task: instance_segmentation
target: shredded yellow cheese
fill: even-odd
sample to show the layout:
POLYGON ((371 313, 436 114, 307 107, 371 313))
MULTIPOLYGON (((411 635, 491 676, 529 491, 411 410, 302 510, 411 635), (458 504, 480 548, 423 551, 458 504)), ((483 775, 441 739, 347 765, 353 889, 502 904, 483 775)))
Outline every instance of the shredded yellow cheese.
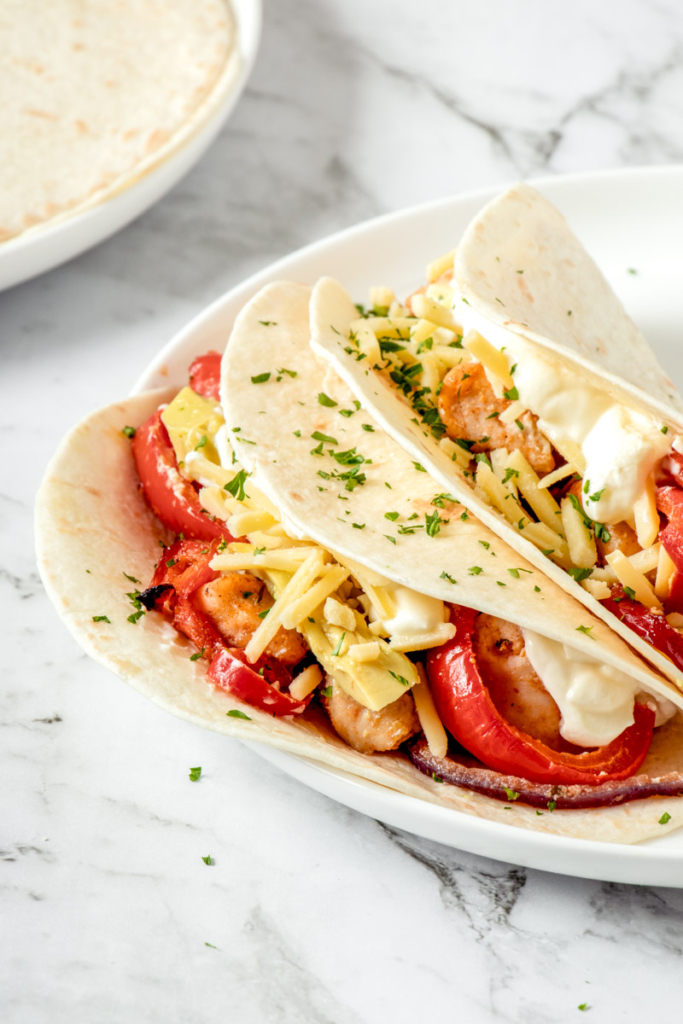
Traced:
POLYGON ((428 264, 426 268, 426 278, 431 283, 435 282, 445 274, 448 270, 452 269, 456 250, 453 249, 428 264))
POLYGON ((308 590, 308 586, 295 600, 286 595, 291 602, 282 612, 282 624, 287 628, 296 628, 303 620, 312 615, 330 594, 334 593, 349 574, 348 570, 342 566, 335 566, 308 590))
POLYGON ((652 586, 644 575, 636 570, 630 561, 622 552, 617 550, 606 556, 606 561, 614 570, 617 577, 624 587, 629 587, 634 593, 636 600, 649 608, 661 608, 661 604, 652 586))
POLYGON ((660 527, 659 515, 656 504, 656 496, 654 482, 651 478, 647 483, 645 491, 635 502, 633 509, 637 539, 642 548, 646 549, 651 547, 657 539, 660 527))
MULTIPOLYGON (((252 636, 245 649, 246 658, 253 664, 263 653, 283 623, 283 617, 306 592, 311 593, 313 582, 320 573, 323 563, 323 555, 320 549, 314 548, 290 579, 275 601, 269 612, 252 636)), ((329 582, 330 575, 319 582, 325 584, 329 582)))
POLYGON ((562 523, 569 549, 569 555, 573 565, 583 568, 591 568, 597 563, 597 552, 595 540, 592 531, 587 527, 582 514, 571 502, 569 497, 565 497, 561 504, 561 515, 562 523))
POLYGON ((489 371, 506 390, 513 387, 513 381, 509 371, 509 365, 507 356, 493 345, 476 331, 472 330, 464 337, 463 345, 466 350, 483 365, 485 370, 489 371))
POLYGON ((670 591, 671 581, 676 568, 675 564, 662 544, 659 549, 659 554, 656 579, 655 580, 655 594, 661 601, 668 597, 670 591))
POLYGON ((429 749, 433 756, 441 758, 445 757, 448 749, 448 736, 436 709, 427 681, 423 666, 418 663, 417 668, 420 680, 412 689, 413 696, 419 720, 429 749))
POLYGON ((306 667, 291 683, 289 689, 290 695, 296 700, 302 700, 315 690, 323 678, 322 672, 320 668, 317 664, 313 664, 306 667))

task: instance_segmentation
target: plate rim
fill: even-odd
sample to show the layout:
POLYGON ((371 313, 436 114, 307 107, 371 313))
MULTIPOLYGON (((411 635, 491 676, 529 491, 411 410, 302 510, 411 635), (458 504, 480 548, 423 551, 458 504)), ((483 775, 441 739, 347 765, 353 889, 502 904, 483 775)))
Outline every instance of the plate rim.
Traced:
MULTIPOLYGON (((636 844, 622 844, 550 835, 475 817, 394 791, 314 761, 251 741, 242 741, 263 758, 302 783, 340 803, 413 834, 467 852, 536 869, 576 877, 613 882, 683 888, 683 851, 661 845, 668 837, 659 837, 636 844), (413 827, 399 822, 412 813, 422 820, 413 827), (451 827, 455 834, 445 839, 440 830, 451 827), (558 854, 572 861, 570 865, 555 862, 558 854), (385 805, 367 809, 372 802, 385 805)), ((369 232, 379 231, 396 222, 450 206, 475 201, 486 202, 509 186, 504 183, 442 197, 372 217, 312 242, 266 265, 209 303, 169 340, 133 384, 132 395, 156 385, 155 378, 163 377, 163 365, 223 309, 237 302, 244 303, 250 295, 294 264, 369 232)), ((683 164, 608 169, 564 175, 548 175, 527 179, 538 188, 577 187, 616 178, 644 182, 667 176, 683 180, 683 164)))

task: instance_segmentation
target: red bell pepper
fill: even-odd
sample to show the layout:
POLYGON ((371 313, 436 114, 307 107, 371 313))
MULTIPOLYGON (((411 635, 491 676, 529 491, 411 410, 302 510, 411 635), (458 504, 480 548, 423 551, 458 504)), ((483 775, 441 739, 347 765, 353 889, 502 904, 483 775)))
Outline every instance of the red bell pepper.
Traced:
POLYGON ((157 410, 142 426, 138 427, 132 442, 132 450, 144 494, 152 509, 164 525, 176 533, 181 532, 188 536, 210 541, 215 538, 223 538, 230 543, 233 539, 224 522, 212 518, 202 507, 196 490, 193 485, 180 474, 176 456, 161 416, 161 411, 157 410))
POLYGON ((189 368, 189 386, 197 393, 206 398, 219 400, 221 356, 218 352, 210 351, 205 354, 196 358, 189 368))
POLYGON ((665 486, 657 489, 657 507, 668 519, 667 526, 660 530, 659 539, 679 571, 683 571, 683 490, 677 487, 665 486))
POLYGON ((671 660, 677 668, 683 670, 683 636, 668 623, 664 615, 657 615, 640 603, 628 597, 621 585, 615 585, 610 588, 611 592, 610 597, 600 602, 638 635, 671 660))
POLYGON ((634 774, 643 762, 651 742, 655 713, 644 704, 636 703, 634 709, 634 724, 605 746, 579 754, 559 752, 509 724, 497 710, 478 669, 474 655, 472 636, 475 631, 477 612, 469 608, 453 606, 450 619, 456 626, 456 636, 442 646, 428 651, 426 669, 435 705, 445 727, 461 745, 486 765, 501 773, 519 776, 535 782, 593 785, 627 778, 634 774))
POLYGON ((262 657, 255 665, 249 665, 243 650, 223 648, 213 659, 208 674, 209 680, 243 702, 277 717, 302 713, 310 702, 312 694, 302 700, 297 700, 279 688, 283 685, 289 685, 292 677, 285 667, 267 656, 262 657))

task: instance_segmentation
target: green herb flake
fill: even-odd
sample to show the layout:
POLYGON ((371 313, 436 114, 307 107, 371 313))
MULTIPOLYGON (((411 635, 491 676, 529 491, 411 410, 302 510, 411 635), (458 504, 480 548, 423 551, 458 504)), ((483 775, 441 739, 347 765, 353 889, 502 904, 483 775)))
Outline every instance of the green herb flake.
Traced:
POLYGON ((208 942, 205 942, 204 944, 205 946, 213 949, 217 949, 218 947, 208 942))
POLYGON ((512 388, 506 391, 504 389, 503 393, 504 397, 510 401, 515 401, 519 400, 519 395, 518 390, 515 385, 512 388))
POLYGON ((320 392, 317 397, 318 403, 323 406, 331 408, 335 407, 339 404, 324 393, 320 392))
POLYGON ((539 586, 535 585, 534 587, 534 591, 537 592, 541 592, 541 588, 539 586))
POLYGON ((301 437, 301 430, 297 430, 293 432, 293 435, 297 437, 301 437))
POLYGON ((461 514, 460 519, 462 521, 466 521, 469 519, 469 515, 466 511, 461 514))
POLYGON ((443 783, 444 780, 434 772, 432 772, 432 780, 437 783, 443 783))
POLYGON ((524 426, 522 422, 518 419, 514 421, 519 430, 522 431, 524 430, 524 426))
POLYGON ((389 535, 382 535, 393 544, 396 545, 396 540, 393 536, 389 535))
POLYGON ((324 688, 320 691, 322 696, 326 698, 330 698, 333 692, 333 688, 331 685, 324 688))
POLYGON ((245 498, 245 494, 244 485, 248 474, 243 468, 227 483, 224 485, 224 489, 240 502, 243 502, 245 498))
POLYGON ((111 624, 110 619, 105 615, 96 615, 92 617, 92 622, 103 622, 111 624))
POLYGON ((549 800, 547 806, 548 811, 552 813, 556 808, 558 803, 554 800, 549 800))
POLYGON ((270 378, 271 374, 270 372, 266 372, 261 374, 251 377, 251 382, 254 384, 259 384, 267 382, 270 378))
POLYGON ((232 709, 226 713, 228 717, 244 720, 251 721, 252 719, 242 711, 237 709, 232 709))
POLYGON ((136 428, 127 425, 123 427, 121 432, 129 439, 135 438, 136 428))
MULTIPOLYGON (((352 523, 352 527, 360 530, 365 529, 366 524, 365 523, 361 524, 356 523, 352 523)), ((347 500, 349 499, 344 499, 347 500)))
POLYGON ((443 579, 454 585, 457 584, 457 580, 454 577, 444 570, 440 575, 440 579, 443 579))
POLYGON ((405 687, 410 687, 410 681, 402 675, 398 674, 391 670, 388 670, 390 675, 401 685, 405 687))
POLYGON ((201 858, 205 865, 209 866, 213 866, 215 862, 213 860, 210 854, 206 856, 202 856, 202 858, 201 858))
POLYGON ((200 439, 196 446, 194 450, 196 451, 202 448, 206 445, 208 440, 207 435, 203 435, 200 439))
POLYGON ((579 631, 590 637, 591 639, 595 640, 595 637, 591 636, 591 632, 594 627, 588 627, 584 625, 579 625, 581 626, 576 627, 576 631, 579 631))
POLYGON ((260 619, 265 619, 269 613, 270 609, 271 608, 267 608, 260 612, 259 612, 257 617, 260 619))
POLYGON ((663 425, 660 429, 662 434, 667 434, 669 429, 667 425, 663 425))
POLYGON ((497 585, 500 587, 505 587, 506 585, 506 583, 502 581, 496 581, 497 585))
POLYGON ((483 573, 483 569, 478 566, 473 566, 468 569, 468 575, 478 575, 483 573))
POLYGON ((590 1005, 584 1002, 578 1005, 578 1010, 584 1012, 588 1010, 590 1005))
POLYGON ((426 472, 426 470, 419 462, 413 461, 413 465, 416 470, 422 472, 426 472))
POLYGON ((145 613, 145 609, 141 608, 136 611, 132 613, 127 617, 127 621, 132 624, 136 624, 139 620, 145 613))
POLYGON ((507 787, 504 787, 506 794, 507 799, 512 802, 516 801, 520 796, 519 792, 513 790, 507 787))
POLYGON ((202 772, 201 766, 199 766, 190 768, 189 773, 189 777, 190 781, 196 782, 200 779, 202 772))
POLYGON ((507 467, 502 481, 505 485, 512 477, 519 477, 519 471, 511 467, 507 467))
POLYGON ((291 378, 295 378, 298 376, 298 372, 282 367, 277 370, 277 373, 281 375, 286 375, 291 378))
POLYGON ((339 442, 333 437, 316 430, 311 435, 312 438, 318 441, 330 444, 337 445, 339 442))
POLYGON ((385 518, 391 521, 396 521, 401 513, 396 511, 394 512, 388 512, 384 514, 385 518))
POLYGON ((362 429, 368 432, 375 432, 375 428, 372 425, 368 424, 362 424, 362 429))
POLYGON ((624 586, 624 590, 627 596, 631 600, 635 600, 636 597, 634 589, 625 585, 624 586))
POLYGON ((434 512, 429 514, 425 513, 425 529, 428 536, 433 538, 439 533, 442 524, 448 521, 441 519, 441 518, 436 510, 434 512))
POLYGON ((335 648, 332 652, 332 656, 339 656, 346 634, 346 632, 343 632, 340 637, 338 642, 335 648))
POLYGON ((658 821, 659 825, 665 825, 671 820, 671 816, 668 812, 664 812, 658 821))

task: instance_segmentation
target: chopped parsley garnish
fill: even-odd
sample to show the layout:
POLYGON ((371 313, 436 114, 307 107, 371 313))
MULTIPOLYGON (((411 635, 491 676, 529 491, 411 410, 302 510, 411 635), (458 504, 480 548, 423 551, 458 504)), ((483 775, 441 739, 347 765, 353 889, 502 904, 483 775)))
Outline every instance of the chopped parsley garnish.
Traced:
POLYGON ((297 437, 301 437, 301 430, 297 430, 293 432, 293 435, 297 437))
POLYGON ((237 709, 232 709, 226 713, 228 717, 231 717, 244 720, 251 721, 252 719, 242 711, 237 709))
POLYGON ((190 660, 193 662, 197 661, 202 658, 205 652, 206 648, 204 647, 199 651, 194 653, 190 656, 190 660))
POLYGON ((668 427, 667 425, 663 425, 660 429, 663 434, 667 434, 668 432, 668 427))
POLYGON ((668 812, 664 812, 660 818, 658 822, 661 825, 665 825, 671 820, 671 816, 668 812))
MULTIPOLYGON (((124 577, 130 581, 136 584, 140 584, 140 580, 131 575, 127 574, 128 573, 123 572, 124 577)), ((88 571, 89 573, 89 570, 85 570, 88 571)))
POLYGON ((512 802, 516 801, 520 796, 519 792, 513 790, 507 787, 504 787, 506 794, 507 799, 512 802))
POLYGON ((322 695, 327 698, 331 698, 333 691, 333 686, 327 686, 320 691, 322 695))
POLYGON ((388 512, 384 514, 385 518, 392 521, 396 521, 401 513, 396 511, 394 512, 388 512))
POLYGON ((391 670, 388 670, 390 675, 398 682, 403 686, 408 687, 411 685, 409 680, 402 675, 398 674, 391 670))
POLYGON ((267 608, 260 612, 259 612, 257 617, 260 619, 265 619, 269 613, 270 609, 271 608, 267 608))
POLYGON ((432 776, 431 776, 434 782, 439 783, 443 783, 444 780, 434 772, 432 772, 432 776))
POLYGON ((286 375, 292 378, 296 378, 298 375, 297 371, 295 371, 282 367, 277 370, 277 373, 281 375, 286 375))
POLYGON ((514 421, 519 430, 522 431, 524 430, 524 426, 522 422, 518 419, 514 421))
POLYGON ((336 407, 338 403, 321 391, 317 396, 319 404, 326 407, 336 407))
POLYGON ((196 451, 202 448, 206 445, 208 440, 207 435, 203 435, 200 439, 196 446, 194 450, 196 451))
POLYGON ((588 495, 588 501, 595 502, 599 501, 606 488, 604 486, 602 489, 596 492, 591 495, 588 495))
POLYGON ((429 514, 425 513, 425 528, 426 532, 429 537, 435 537, 439 532, 442 524, 448 521, 444 520, 439 516, 438 511, 435 510, 434 512, 429 514))
POLYGON ((372 425, 368 424, 362 424, 362 429, 368 432, 375 432, 375 428, 372 425))
POLYGON ((173 558, 170 559, 165 562, 166 566, 170 568, 174 566, 175 565, 177 560, 173 558))
POLYGON ((96 615, 92 617, 92 622, 103 622, 111 624, 110 619, 105 615, 96 615))
POLYGON ((206 856, 202 856, 202 858, 201 858, 205 865, 209 866, 213 866, 214 862, 210 854, 206 856))
POLYGON ((584 625, 579 625, 581 626, 576 627, 576 631, 579 631, 590 637, 591 639, 595 640, 595 637, 591 636, 591 632, 594 627, 588 627, 584 625))
POLYGON ((486 541, 480 540, 479 541, 480 545, 486 549, 487 551, 490 547, 490 543, 486 541))
POLYGON ((635 590, 630 587, 624 585, 624 590, 626 594, 631 600, 635 600, 635 590))
POLYGON ((263 320, 259 320, 259 323, 265 326, 277 325, 277 322, 273 321, 263 320))
POLYGON ((127 617, 127 621, 132 624, 136 624, 139 620, 145 613, 145 611, 143 608, 139 608, 138 610, 132 613, 127 617))
POLYGON ((461 514, 460 519, 462 521, 466 521, 469 519, 469 515, 466 511, 461 514))
POLYGON ((189 775, 189 779, 194 782, 199 780, 201 776, 202 770, 201 766, 199 766, 190 768, 189 775))
POLYGON ((315 448, 310 450, 310 455, 323 455, 323 442, 321 441, 315 448))
POLYGON ((335 445, 339 443, 334 437, 325 434, 319 431, 314 431, 311 436, 314 439, 326 443, 335 445))
POLYGON ((548 811, 552 813, 556 808, 558 803, 554 800, 549 800, 547 806, 548 811))
POLYGON ((506 585, 507 584, 502 581, 496 581, 497 585, 501 587, 505 587, 506 585))
POLYGON ((589 1006, 586 1002, 579 1004, 577 1008, 581 1011, 584 1012, 588 1010, 589 1006))
POLYGON ((457 504, 459 503, 457 498, 449 493, 444 492, 435 496, 432 500, 431 504, 439 508, 444 508, 444 501, 449 501, 457 504))
POLYGON ((426 469, 418 462, 414 461, 413 464, 414 468, 418 471, 422 472, 426 472, 426 469))
POLYGON ((440 575, 440 578, 446 580, 452 584, 457 584, 457 580, 454 577, 444 570, 440 575))
POLYGON ((475 463, 483 463, 487 465, 492 470, 492 465, 489 456, 485 453, 476 453, 475 456, 475 463))
POLYGON ((507 467, 505 471, 502 483, 506 483, 513 477, 519 477, 519 471, 511 467, 507 467))
POLYGON ((572 567, 567 570, 568 574, 578 583, 590 576, 592 572, 592 568, 582 568, 572 567))
POLYGON ((482 567, 477 566, 473 566, 468 569, 468 574, 471 575, 477 575, 481 574, 483 571, 482 567))
POLYGON ((515 401, 519 400, 519 395, 517 387, 513 386, 512 388, 506 391, 504 389, 503 393, 504 397, 510 401, 515 401))
POLYGON ((396 545, 396 540, 393 536, 389 535, 385 535, 383 536, 393 544, 396 545))
POLYGON ((498 418, 500 414, 497 410, 486 417, 488 419, 498 418))
POLYGON ((242 468, 230 481, 224 485, 224 489, 240 502, 243 502, 245 498, 245 493, 244 486, 248 473, 242 468))
POLYGON ((271 374, 270 372, 266 372, 261 374, 251 377, 251 382, 254 384, 258 384, 266 382, 270 379, 271 374))
POLYGON ((534 591, 537 592, 541 592, 541 588, 539 586, 535 585, 534 587, 534 591))
POLYGON ((365 523, 361 524, 356 523, 352 523, 352 527, 360 530, 365 529, 366 524, 365 523))
POLYGON ((340 637, 338 642, 335 648, 332 652, 332 656, 339 656, 344 640, 346 636, 346 632, 343 632, 340 637))
POLYGON ((124 435, 130 439, 134 438, 136 431, 135 427, 129 426, 124 426, 121 431, 124 435))

